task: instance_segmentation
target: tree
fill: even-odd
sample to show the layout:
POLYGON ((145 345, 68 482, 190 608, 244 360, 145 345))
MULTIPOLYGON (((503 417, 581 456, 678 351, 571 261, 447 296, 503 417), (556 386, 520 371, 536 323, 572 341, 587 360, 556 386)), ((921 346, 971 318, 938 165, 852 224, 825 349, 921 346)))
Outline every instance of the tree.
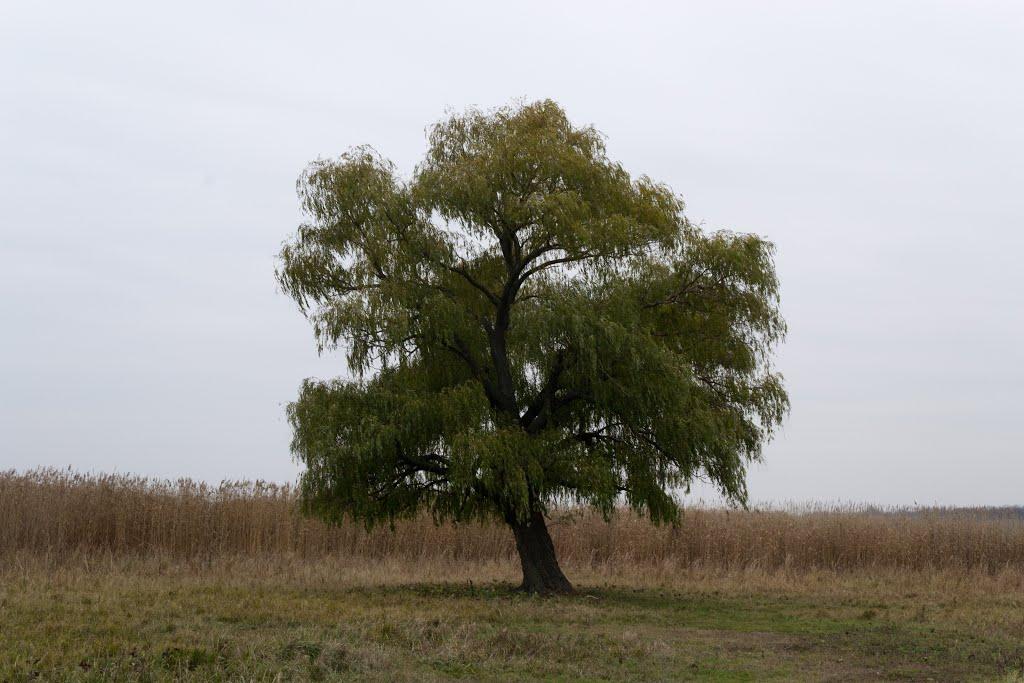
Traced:
POLYGON ((573 591, 559 566, 544 518, 553 503, 592 505, 608 517, 622 501, 657 522, 676 520, 679 508, 674 493, 699 477, 714 483, 731 502, 746 503, 745 469, 784 417, 789 401, 769 356, 784 334, 770 243, 754 235, 703 231, 684 217, 682 200, 667 187, 643 176, 635 180, 606 154, 603 138, 593 127, 575 127, 556 103, 546 101, 451 116, 430 128, 428 154, 407 181, 399 178, 393 165, 367 146, 310 165, 297 182, 306 221, 281 249, 277 280, 312 322, 321 349, 344 346, 353 380, 305 381, 289 411, 294 453, 305 467, 300 486, 305 511, 330 520, 391 521, 427 509, 437 521, 499 517, 513 532, 523 571, 523 589, 543 594, 573 591))

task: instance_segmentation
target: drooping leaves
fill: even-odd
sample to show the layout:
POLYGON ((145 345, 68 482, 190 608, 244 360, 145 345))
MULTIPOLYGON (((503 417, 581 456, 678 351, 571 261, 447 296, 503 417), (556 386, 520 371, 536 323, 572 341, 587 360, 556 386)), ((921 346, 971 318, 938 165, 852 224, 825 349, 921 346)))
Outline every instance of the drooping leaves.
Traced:
POLYGON ((347 515, 373 523, 429 508, 439 520, 495 514, 513 521, 560 498, 590 504, 609 514, 620 497, 657 521, 673 519, 678 510, 674 492, 702 477, 736 502, 746 500, 745 472, 789 407, 780 376, 771 370, 771 354, 784 335, 771 244, 753 235, 702 231, 685 220, 682 201, 667 188, 646 178, 634 180, 606 155, 602 137, 590 127, 574 127, 556 104, 548 101, 450 117, 432 128, 427 156, 408 181, 399 180, 392 166, 366 147, 310 166, 298 182, 307 221, 283 248, 277 277, 311 320, 321 347, 345 346, 354 380, 307 381, 290 411, 294 454, 306 465, 302 489, 307 508, 332 520, 347 515))

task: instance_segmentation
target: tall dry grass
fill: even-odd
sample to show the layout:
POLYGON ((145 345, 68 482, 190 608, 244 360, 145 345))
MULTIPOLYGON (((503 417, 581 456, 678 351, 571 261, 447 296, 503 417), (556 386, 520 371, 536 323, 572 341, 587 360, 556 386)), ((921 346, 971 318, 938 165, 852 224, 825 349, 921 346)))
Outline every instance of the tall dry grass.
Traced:
MULTIPOLYGON (((0 472, 0 560, 28 556, 56 564, 80 557, 161 558, 192 561, 223 558, 358 559, 378 561, 515 562, 511 534, 500 524, 436 525, 426 516, 367 532, 358 523, 332 527, 298 514, 294 489, 260 482, 226 482, 216 487, 188 480, 164 481, 125 475, 95 475, 45 469, 22 472, 0 472)), ((980 511, 908 511, 826 507, 741 511, 699 507, 685 510, 681 525, 656 527, 629 513, 620 513, 609 523, 586 511, 559 511, 551 528, 562 561, 568 568, 618 567, 718 571, 752 571, 959 570, 994 573, 1009 570, 1019 575, 1024 569, 1024 519, 980 511)))

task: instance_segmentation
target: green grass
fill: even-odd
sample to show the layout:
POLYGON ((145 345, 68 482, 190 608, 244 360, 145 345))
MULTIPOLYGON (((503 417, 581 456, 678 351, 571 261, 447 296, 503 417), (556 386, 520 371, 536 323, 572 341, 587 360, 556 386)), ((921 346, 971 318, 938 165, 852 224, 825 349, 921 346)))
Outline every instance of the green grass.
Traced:
POLYGON ((993 627, 959 605, 956 619, 942 619, 942 603, 931 604, 932 618, 913 596, 892 600, 771 592, 740 594, 690 589, 664 590, 581 586, 581 596, 543 599, 513 593, 507 585, 312 586, 283 579, 254 581, 205 577, 76 575, 70 578, 30 574, 0 578, 0 680, 450 680, 686 680, 711 681, 814 680, 989 680, 1018 673, 1024 665, 1024 644, 1012 629, 993 627))

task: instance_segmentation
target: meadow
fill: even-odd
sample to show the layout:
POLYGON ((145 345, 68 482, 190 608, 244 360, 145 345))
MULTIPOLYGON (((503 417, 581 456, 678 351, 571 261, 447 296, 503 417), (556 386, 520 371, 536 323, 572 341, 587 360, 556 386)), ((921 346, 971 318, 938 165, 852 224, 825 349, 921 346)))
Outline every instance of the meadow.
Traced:
POLYGON ((678 525, 656 527, 624 510, 607 522, 592 513, 570 509, 554 511, 552 531, 562 565, 580 592, 575 596, 543 599, 515 593, 519 569, 511 534, 500 524, 435 525, 428 515, 369 530, 355 523, 332 527, 300 515, 292 487, 256 482, 203 483, 41 470, 0 473, 0 680, 887 680, 1024 680, 1024 521, 1017 510, 883 510, 852 506, 812 506, 743 510, 689 507, 678 525))

